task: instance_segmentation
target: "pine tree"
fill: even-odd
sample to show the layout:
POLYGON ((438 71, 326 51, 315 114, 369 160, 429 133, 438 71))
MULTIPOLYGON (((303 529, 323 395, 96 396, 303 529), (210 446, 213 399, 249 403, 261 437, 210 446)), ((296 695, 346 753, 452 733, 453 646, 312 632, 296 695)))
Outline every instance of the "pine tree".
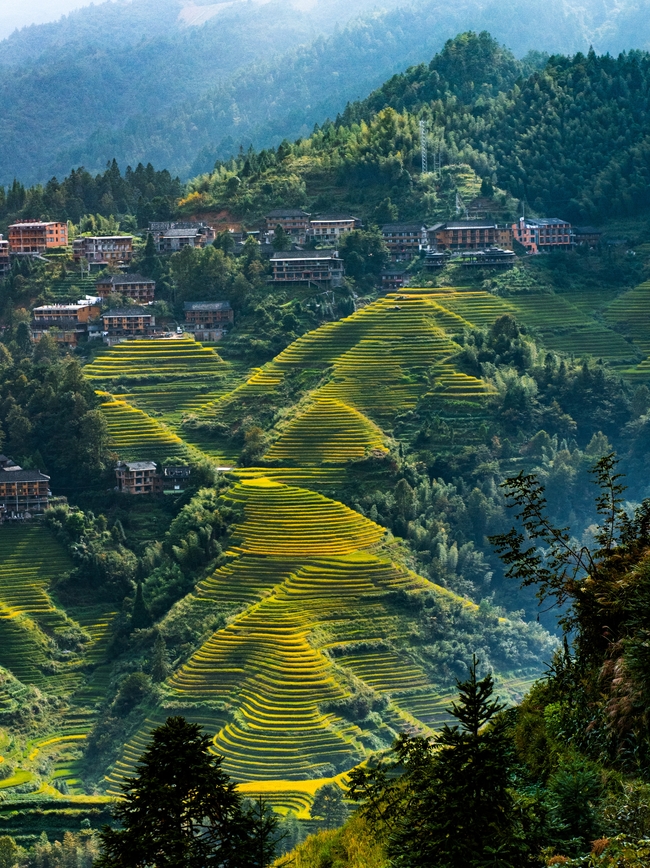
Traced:
POLYGON ((274 861, 279 843, 284 839, 285 835, 278 831, 279 825, 279 819, 261 795, 255 801, 249 804, 246 813, 246 822, 248 829, 248 835, 250 851, 250 861, 246 864, 251 868, 268 868, 274 861))
POLYGON ((188 722, 183 717, 169 717, 164 725, 153 731, 151 743, 141 759, 137 777, 128 779, 122 784, 123 798, 114 807, 114 816, 121 828, 104 827, 101 834, 102 853, 95 868, 202 868, 210 865, 221 868, 238 868, 251 864, 249 829, 236 788, 221 767, 223 758, 210 754, 210 738, 202 734, 199 726, 188 722))
POLYGON ((142 629, 148 627, 151 623, 151 616, 144 598, 142 583, 138 581, 132 613, 131 614, 130 625, 132 629, 142 629))
POLYGON ((352 798, 365 801, 364 810, 374 828, 388 833, 387 849, 389 857, 401 868, 478 868, 493 864, 506 868, 522 864, 520 836, 509 788, 508 745, 499 701, 493 698, 494 684, 491 675, 479 680, 477 676, 478 660, 474 657, 467 681, 458 682, 459 699, 449 711, 461 725, 444 726, 436 741, 419 737, 400 736, 395 745, 396 762, 373 769, 356 769, 350 775, 352 798))
POLYGON ((151 677, 153 681, 159 683, 165 680, 170 670, 166 644, 163 636, 159 632, 155 640, 152 657, 151 666, 151 677))
POLYGON ((347 816, 347 812, 340 787, 335 784, 325 784, 317 790, 311 809, 311 818, 319 821, 327 829, 339 828, 344 822, 347 816))
POLYGON ((272 243, 274 250, 279 251, 287 250, 290 246, 291 239, 282 226, 279 223, 275 228, 272 243))

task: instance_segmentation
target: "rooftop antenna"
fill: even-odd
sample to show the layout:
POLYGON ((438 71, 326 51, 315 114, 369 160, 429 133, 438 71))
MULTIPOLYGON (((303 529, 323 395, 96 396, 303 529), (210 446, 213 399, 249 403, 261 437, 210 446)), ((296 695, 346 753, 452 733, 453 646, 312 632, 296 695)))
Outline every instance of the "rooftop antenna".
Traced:
POLYGON ((423 119, 419 120, 420 133, 421 155, 422 173, 424 176, 428 171, 427 144, 427 122, 423 119))

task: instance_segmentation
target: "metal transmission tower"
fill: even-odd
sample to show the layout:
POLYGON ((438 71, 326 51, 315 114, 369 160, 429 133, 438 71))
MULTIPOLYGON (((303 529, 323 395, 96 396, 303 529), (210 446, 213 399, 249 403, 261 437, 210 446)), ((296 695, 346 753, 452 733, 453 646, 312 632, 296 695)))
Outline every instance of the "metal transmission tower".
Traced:
POLYGON ((420 134, 421 152, 422 170, 422 174, 426 174, 428 171, 427 144, 427 139, 428 127, 427 122, 423 119, 419 120, 420 134))

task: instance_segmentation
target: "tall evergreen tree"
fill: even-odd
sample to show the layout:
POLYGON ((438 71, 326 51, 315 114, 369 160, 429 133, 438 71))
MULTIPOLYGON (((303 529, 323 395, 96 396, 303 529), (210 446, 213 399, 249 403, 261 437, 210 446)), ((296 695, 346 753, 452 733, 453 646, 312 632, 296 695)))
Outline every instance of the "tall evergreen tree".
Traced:
POLYGON ((480 868, 492 864, 507 868, 522 864, 519 852, 517 824, 509 787, 508 742, 500 713, 504 707, 493 696, 494 686, 493 677, 477 678, 478 662, 474 657, 467 681, 458 682, 459 699, 450 710, 460 725, 445 726, 436 740, 401 735, 395 744, 396 761, 369 770, 357 769, 350 774, 350 797, 364 802, 364 810, 374 827, 388 829, 387 851, 399 868, 480 868))
POLYGON ((136 594, 132 611, 130 624, 132 629, 141 629, 147 627, 151 624, 151 616, 144 598, 142 583, 138 580, 136 594))
POLYGON ((97 868, 189 868, 239 868, 250 864, 248 826, 236 788, 221 767, 222 758, 210 754, 210 738, 202 734, 198 725, 190 723, 181 717, 169 717, 165 724, 153 731, 150 746, 141 758, 137 777, 127 779, 122 786, 124 798, 115 805, 114 816, 122 828, 105 827, 101 833, 102 855, 96 864, 97 868))

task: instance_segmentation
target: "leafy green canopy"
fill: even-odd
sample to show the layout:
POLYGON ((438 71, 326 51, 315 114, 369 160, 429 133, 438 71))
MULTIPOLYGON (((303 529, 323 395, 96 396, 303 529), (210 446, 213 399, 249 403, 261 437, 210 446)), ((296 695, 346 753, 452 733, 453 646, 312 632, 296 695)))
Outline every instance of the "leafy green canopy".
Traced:
POLYGON ((218 163, 214 172, 191 181, 187 207, 221 206, 252 216, 278 204, 351 207, 369 217, 388 196, 398 208, 400 219, 429 218, 454 213, 455 192, 464 185, 456 170, 464 164, 484 180, 466 194, 490 193, 493 182, 540 212, 572 219, 605 219, 613 214, 633 215, 648 208, 645 193, 650 170, 648 123, 650 116, 650 54, 634 50, 616 58, 594 54, 547 58, 537 55, 520 62, 486 33, 464 33, 449 41, 429 65, 422 64, 396 76, 362 102, 349 105, 335 122, 327 121, 308 138, 256 153, 250 151, 227 163, 218 163), (420 119, 426 120, 429 130, 429 148, 442 156, 441 177, 420 176, 420 119))
POLYGON ((77 224, 84 214, 98 214, 105 217, 113 215, 137 215, 139 225, 145 225, 148 220, 165 220, 170 218, 182 189, 178 178, 174 179, 167 170, 156 171, 149 162, 146 167, 139 163, 134 171, 129 165, 123 175, 113 159, 104 172, 93 176, 82 167, 73 170, 61 182, 54 177, 44 185, 37 185, 27 189, 16 178, 6 190, 0 185, 0 222, 7 223, 20 218, 70 220, 77 224))
POLYGON ((508 749, 504 718, 498 716, 504 707, 493 697, 494 683, 492 677, 478 678, 478 660, 474 657, 468 679, 458 683, 459 699, 450 710, 461 726, 444 726, 436 740, 401 735, 395 745, 395 760, 369 769, 355 769, 350 776, 350 796, 363 802, 363 810, 373 826, 387 835, 387 852, 397 865, 407 868, 422 868, 433 865, 437 868, 457 868, 461 865, 477 868, 494 859, 494 864, 511 865, 516 857, 516 820, 509 786, 508 749))
POLYGON ((549 519, 543 487, 534 476, 521 473, 503 483, 509 503, 517 509, 518 527, 490 538, 507 567, 507 576, 536 587, 539 599, 550 599, 561 611, 560 622, 565 631, 564 652, 555 658, 550 684, 561 709, 562 725, 580 747, 593 756, 607 757, 610 762, 627 771, 635 771, 646 778, 650 772, 650 742, 648 734, 650 663, 648 644, 647 614, 650 607, 650 500, 645 500, 635 510, 626 510, 623 499, 624 489, 613 453, 598 460, 594 469, 600 492, 595 501, 600 523, 593 529, 594 546, 580 545, 566 527, 558 527, 549 519))
POLYGON ((210 753, 211 738, 201 734, 200 726, 187 722, 183 717, 169 717, 164 725, 154 730, 150 745, 141 758, 138 777, 127 779, 123 785, 124 799, 115 806, 114 815, 122 828, 105 827, 102 833, 103 852, 96 865, 100 868, 132 868, 155 865, 159 868, 205 868, 211 866, 222 868, 264 867, 269 864, 274 852, 274 838, 277 822, 261 805, 245 811, 235 787, 221 767, 222 758, 210 753))

